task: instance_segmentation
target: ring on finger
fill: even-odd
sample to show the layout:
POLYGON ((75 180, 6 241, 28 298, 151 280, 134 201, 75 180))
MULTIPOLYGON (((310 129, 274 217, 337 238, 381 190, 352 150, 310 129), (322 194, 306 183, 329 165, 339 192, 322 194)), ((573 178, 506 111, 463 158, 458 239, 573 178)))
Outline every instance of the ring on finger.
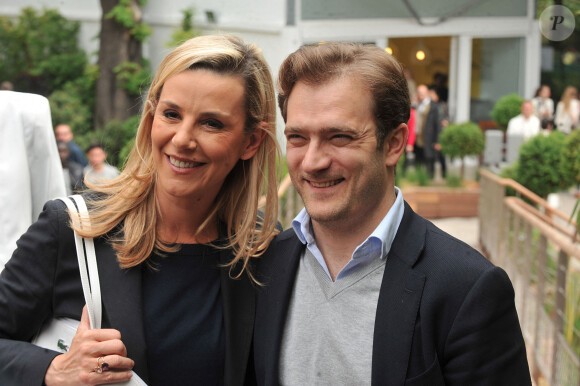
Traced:
POLYGON ((101 374, 102 372, 110 370, 109 369, 109 364, 106 362, 105 361, 103 356, 99 356, 97 359, 97 366, 90 372, 96 372, 97 374, 101 374))

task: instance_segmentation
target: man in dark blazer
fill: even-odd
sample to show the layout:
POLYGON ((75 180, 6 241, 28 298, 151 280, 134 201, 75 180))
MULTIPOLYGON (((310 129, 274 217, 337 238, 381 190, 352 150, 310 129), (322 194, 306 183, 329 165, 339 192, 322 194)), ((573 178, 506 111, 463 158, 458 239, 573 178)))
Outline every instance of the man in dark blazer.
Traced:
POLYGON ((257 302, 254 337, 254 357, 257 381, 261 385, 289 384, 458 385, 531 385, 524 342, 514 303, 514 291, 507 274, 469 246, 440 230, 417 214, 404 202, 401 191, 394 186, 395 166, 405 147, 408 134, 409 102, 408 90, 401 66, 393 57, 374 46, 345 43, 326 43, 321 45, 303 46, 284 60, 279 73, 279 103, 286 126, 288 169, 295 187, 304 201, 305 208, 294 220, 293 227, 277 237, 262 260, 259 277, 263 284, 257 302))
POLYGON ((423 108, 419 110, 419 120, 421 127, 418 133, 416 142, 421 144, 421 147, 416 147, 416 151, 421 154, 419 157, 426 166, 430 177, 434 178, 435 162, 439 158, 440 147, 438 141, 439 136, 442 130, 442 124, 443 116, 440 114, 441 108, 438 101, 433 98, 434 94, 434 88, 422 84, 417 87, 417 94, 423 108))

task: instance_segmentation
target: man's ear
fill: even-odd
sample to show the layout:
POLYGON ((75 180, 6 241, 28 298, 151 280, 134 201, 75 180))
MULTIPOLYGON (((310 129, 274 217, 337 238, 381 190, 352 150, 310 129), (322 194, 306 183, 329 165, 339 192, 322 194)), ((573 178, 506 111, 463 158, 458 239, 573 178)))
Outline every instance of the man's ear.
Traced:
POLYGON ((240 157, 243 160, 247 160, 253 157, 257 151, 261 144, 266 134, 268 128, 268 124, 265 122, 260 122, 257 126, 253 131, 248 137, 246 141, 245 147, 240 157))
POLYGON ((385 162, 386 166, 395 166, 405 150, 407 142, 409 132, 408 127, 405 123, 401 123, 398 127, 393 130, 388 134, 383 147, 384 154, 385 158, 385 162))

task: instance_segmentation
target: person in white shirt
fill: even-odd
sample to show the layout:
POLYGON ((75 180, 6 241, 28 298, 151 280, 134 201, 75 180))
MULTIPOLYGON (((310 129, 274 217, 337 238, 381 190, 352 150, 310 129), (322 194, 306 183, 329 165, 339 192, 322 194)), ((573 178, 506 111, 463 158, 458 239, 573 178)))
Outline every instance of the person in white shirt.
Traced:
POLYGON ((538 90, 535 97, 531 101, 534 108, 534 113, 540 120, 542 129, 546 129, 550 130, 553 129, 554 109, 554 103, 550 96, 551 96, 551 88, 547 85, 542 85, 538 90))
POLYGON ((524 140, 527 140, 540 133, 540 121, 537 116, 533 115, 534 109, 532 103, 526 100, 521 104, 521 113, 509 120, 507 131, 508 136, 514 135, 523 136, 524 140))
POLYGON ((0 191, 0 271, 2 271, 16 247, 16 242, 20 237, 38 217, 47 201, 66 194, 64 178, 52 126, 50 109, 48 100, 41 95, 0 90, 0 177, 3 187, 0 191))
POLYGON ((86 180, 95 184, 102 183, 112 179, 119 175, 119 170, 115 167, 107 163, 106 164, 107 154, 102 144, 96 143, 90 145, 87 151, 87 156, 89 161, 89 165, 85 167, 84 171, 86 180))
POLYGON ((555 118, 555 124, 558 130, 566 134, 568 134, 579 125, 580 109, 580 104, 578 100, 578 92, 576 88, 572 86, 568 86, 562 95, 561 100, 557 103, 555 118))

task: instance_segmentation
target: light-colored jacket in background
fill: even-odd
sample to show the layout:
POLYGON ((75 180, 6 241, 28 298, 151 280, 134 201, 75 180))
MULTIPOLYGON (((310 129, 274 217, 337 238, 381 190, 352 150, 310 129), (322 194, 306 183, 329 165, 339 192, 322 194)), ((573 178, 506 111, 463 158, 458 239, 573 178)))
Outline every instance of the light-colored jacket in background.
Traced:
POLYGON ((16 246, 16 241, 38 217, 45 203, 49 200, 66 194, 63 171, 57 148, 51 120, 51 116, 48 99, 39 95, 9 91, 0 91, 0 179, 2 186, 0 190, 0 272, 10 258, 16 246))

